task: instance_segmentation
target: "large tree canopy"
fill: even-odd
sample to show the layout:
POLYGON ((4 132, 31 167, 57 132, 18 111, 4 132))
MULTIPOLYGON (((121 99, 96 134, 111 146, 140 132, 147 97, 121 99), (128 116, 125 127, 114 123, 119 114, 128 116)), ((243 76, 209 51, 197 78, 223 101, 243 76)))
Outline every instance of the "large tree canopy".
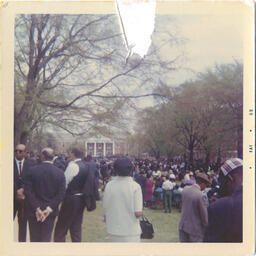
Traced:
POLYGON ((120 126, 118 122, 124 106, 130 99, 156 95, 153 91, 160 78, 167 79, 172 71, 179 67, 182 54, 175 52, 167 56, 162 53, 183 41, 164 29, 164 25, 171 22, 167 16, 158 17, 151 48, 145 59, 133 57, 125 64, 126 53, 119 27, 115 15, 17 15, 15 23, 15 143, 26 143, 28 135, 44 122, 61 128, 74 135, 85 134, 92 130, 100 132, 110 132, 111 127, 120 126))

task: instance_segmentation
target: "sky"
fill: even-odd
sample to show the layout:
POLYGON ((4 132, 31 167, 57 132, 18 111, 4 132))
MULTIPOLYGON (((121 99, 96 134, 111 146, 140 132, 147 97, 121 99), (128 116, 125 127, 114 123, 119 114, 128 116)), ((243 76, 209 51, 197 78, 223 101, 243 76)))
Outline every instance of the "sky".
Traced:
MULTIPOLYGON (((234 59, 241 60, 243 59, 243 42, 244 28, 241 16, 233 15, 173 15, 169 17, 172 22, 166 23, 167 29, 172 33, 181 38, 184 38, 186 42, 176 47, 174 47, 171 54, 175 55, 179 51, 184 53, 185 59, 182 65, 184 68, 172 73, 169 85, 175 87, 187 80, 194 79, 198 72, 203 72, 208 68, 213 68, 215 64, 225 64, 234 62, 234 59)), ((138 102, 138 106, 143 107, 152 106, 152 98, 144 99, 138 102)), ((166 54, 165 50, 162 54, 166 54)))
POLYGON ((213 67, 215 63, 228 63, 233 62, 234 58, 242 60, 243 54, 243 37, 244 29, 241 17, 233 15, 226 16, 222 15, 222 16, 211 15, 197 16, 188 15, 184 16, 176 16, 177 23, 180 28, 180 34, 189 40, 188 41, 185 47, 186 55, 188 59, 187 66, 198 72, 202 72, 208 67, 213 67))

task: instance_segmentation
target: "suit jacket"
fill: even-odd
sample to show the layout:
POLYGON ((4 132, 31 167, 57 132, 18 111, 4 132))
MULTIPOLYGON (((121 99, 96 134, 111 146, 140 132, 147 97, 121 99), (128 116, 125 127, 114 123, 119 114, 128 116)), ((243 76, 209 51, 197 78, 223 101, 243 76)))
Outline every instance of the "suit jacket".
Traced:
POLYGON ((28 216, 35 216, 36 208, 40 207, 43 211, 48 205, 53 211, 50 216, 54 216, 58 215, 58 207, 59 203, 63 200, 65 193, 66 185, 64 173, 58 168, 52 164, 48 162, 44 162, 32 168, 30 168, 29 173, 26 177, 25 181, 24 190, 26 197, 26 208, 28 216))
POLYGON ((87 162, 85 163, 85 167, 87 170, 87 178, 85 182, 83 187, 82 192, 85 196, 92 196, 96 197, 97 196, 97 192, 98 188, 97 183, 95 177, 95 170, 91 168, 91 165, 87 162))
POLYGON ((203 239, 205 229, 207 225, 208 221, 207 206, 207 199, 205 195, 201 192, 200 188, 197 184, 193 184, 193 185, 185 187, 182 193, 182 208, 181 217, 179 225, 179 229, 183 231, 192 235, 201 236, 203 239))
POLYGON ((88 211, 91 211, 95 209, 96 207, 96 200, 99 199, 98 186, 95 176, 95 170, 91 169, 91 168, 90 164, 85 164, 86 168, 88 169, 88 173, 87 178, 82 191, 83 191, 85 204, 87 208, 88 211))
POLYGON ((143 193, 144 193, 146 184, 146 177, 142 175, 139 175, 136 179, 135 181, 140 185, 143 193))
POLYGON ((90 166, 90 171, 91 169, 94 173, 96 180, 100 179, 99 178, 99 168, 97 164, 93 161, 85 161, 85 164, 90 166))
POLYGON ((242 212, 242 208, 243 204, 242 199, 242 186, 238 186, 235 190, 232 196, 222 198, 211 204, 208 209, 209 223, 206 229, 204 240, 206 242, 242 242, 242 218, 243 220, 242 212))
POLYGON ((14 173, 13 179, 14 177, 14 197, 15 197, 17 190, 23 187, 24 185, 24 180, 29 171, 29 167, 30 169, 34 164, 29 161, 25 159, 23 165, 21 174, 19 174, 18 167, 16 162, 14 158, 14 163, 13 167, 14 173))

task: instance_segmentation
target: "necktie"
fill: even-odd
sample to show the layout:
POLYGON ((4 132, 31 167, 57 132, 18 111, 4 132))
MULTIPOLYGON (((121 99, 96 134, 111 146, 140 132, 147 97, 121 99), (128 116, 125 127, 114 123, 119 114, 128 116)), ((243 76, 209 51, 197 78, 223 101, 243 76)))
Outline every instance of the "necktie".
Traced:
POLYGON ((19 161, 19 173, 21 176, 22 168, 22 161, 19 161))

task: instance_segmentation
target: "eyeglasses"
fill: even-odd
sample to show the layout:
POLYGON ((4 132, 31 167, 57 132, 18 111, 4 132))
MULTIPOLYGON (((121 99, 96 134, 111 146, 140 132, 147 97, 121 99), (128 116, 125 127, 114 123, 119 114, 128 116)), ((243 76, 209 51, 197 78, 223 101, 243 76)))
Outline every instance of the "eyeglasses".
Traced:
POLYGON ((16 149, 15 152, 21 153, 25 151, 24 150, 20 150, 16 149))

